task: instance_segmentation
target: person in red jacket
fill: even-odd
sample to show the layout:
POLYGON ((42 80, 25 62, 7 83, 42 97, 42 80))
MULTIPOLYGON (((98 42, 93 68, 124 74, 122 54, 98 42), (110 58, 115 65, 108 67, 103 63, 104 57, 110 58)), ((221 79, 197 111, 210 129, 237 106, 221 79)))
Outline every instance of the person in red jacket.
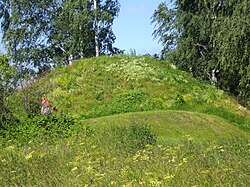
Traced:
POLYGON ((50 102, 43 97, 41 99, 41 114, 43 115, 47 115, 51 114, 50 107, 50 102))

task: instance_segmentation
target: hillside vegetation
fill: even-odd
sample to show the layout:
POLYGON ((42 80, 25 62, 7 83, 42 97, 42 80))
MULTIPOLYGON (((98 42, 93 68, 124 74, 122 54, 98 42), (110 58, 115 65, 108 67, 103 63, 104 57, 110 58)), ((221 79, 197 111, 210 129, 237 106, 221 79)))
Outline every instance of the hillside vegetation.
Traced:
POLYGON ((42 78, 28 84, 9 98, 9 103, 12 107, 17 122, 1 131, 0 158, 0 185, 23 186, 249 186, 249 143, 250 115, 249 110, 239 105, 237 101, 222 91, 193 78, 186 73, 178 70, 172 65, 165 62, 147 57, 121 56, 91 58, 77 61, 73 65, 54 70, 42 78), (45 96, 59 110, 48 117, 44 117, 39 114, 39 100, 40 96, 45 96))
POLYGON ((156 60, 146 57, 116 56, 112 57, 103 57, 86 59, 75 62, 72 66, 68 66, 64 68, 57 69, 19 92, 15 99, 14 107, 17 111, 16 114, 21 116, 39 111, 37 108, 40 96, 44 96, 50 100, 53 105, 58 107, 60 112, 67 114, 71 114, 82 119, 111 115, 121 113, 164 109, 179 110, 185 110, 213 114, 222 117, 239 116, 243 116, 250 119, 248 110, 240 105, 233 99, 223 92, 207 84, 202 83, 191 77, 185 72, 176 70, 174 66, 163 61, 156 60), (25 108, 19 108, 25 106, 25 108), (227 116, 223 115, 227 113, 227 116))

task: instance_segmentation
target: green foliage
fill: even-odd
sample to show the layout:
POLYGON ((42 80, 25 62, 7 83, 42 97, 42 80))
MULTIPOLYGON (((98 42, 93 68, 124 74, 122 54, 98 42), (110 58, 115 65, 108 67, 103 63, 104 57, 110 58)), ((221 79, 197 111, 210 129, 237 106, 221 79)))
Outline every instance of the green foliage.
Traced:
POLYGON ((97 1, 97 10, 94 9, 92 0, 74 1, 69 0, 63 1, 37 0, 35 3, 28 0, 24 0, 17 5, 16 1, 0 0, 0 17, 2 21, 1 28, 3 32, 3 41, 6 45, 8 51, 12 58, 12 62, 21 66, 25 73, 34 73, 34 68, 41 73, 52 69, 51 65, 63 65, 71 63, 75 59, 95 56, 95 45, 99 45, 101 55, 108 55, 120 53, 123 52, 113 46, 116 38, 112 30, 112 25, 114 20, 118 15, 120 8, 118 0, 97 1), (92 31, 96 28, 94 22, 96 15, 98 18, 98 36, 97 44, 95 44, 95 33, 92 31))
POLYGON ((169 9, 166 2, 162 3, 160 3, 158 7, 155 11, 151 19, 152 19, 151 24, 153 24, 154 23, 156 28, 153 33, 155 40, 158 36, 159 38, 159 43, 160 41, 163 45, 162 53, 164 54, 173 50, 176 48, 177 37, 178 33, 178 29, 179 25, 176 24, 178 24, 176 14, 176 10, 172 9, 169 9))
MULTIPOLYGON (((47 98, 47 95, 47 94, 53 90, 53 85, 49 82, 51 81, 44 81, 38 77, 28 81, 27 78, 19 81, 21 85, 21 89, 16 90, 13 94, 9 96, 8 103, 9 106, 13 112, 18 118, 23 119, 21 118, 31 117, 31 118, 40 114, 41 112, 41 103, 40 101, 41 97, 46 97, 50 102, 50 98, 47 98)), ((55 106, 53 102, 51 102, 51 103, 53 107, 55 106)))
POLYGON ((163 102, 165 101, 161 98, 151 98, 147 99, 145 103, 142 104, 143 108, 144 111, 157 110, 161 110, 168 109, 169 107, 166 102, 163 102))
POLYGON ((49 116, 36 116, 32 118, 25 119, 25 121, 21 122, 14 123, 10 125, 5 129, 1 131, 1 136, 2 136, 7 140, 11 140, 17 144, 23 145, 30 141, 35 139, 43 141, 54 141, 58 139, 65 138, 73 135, 77 133, 77 129, 74 129, 75 127, 78 123, 75 119, 69 116, 61 115, 51 115, 49 116))
POLYGON ((250 30, 249 23, 249 11, 250 2, 247 0, 240 1, 236 0, 222 1, 224 0, 215 1, 211 0, 207 1, 195 1, 179 0, 174 2, 174 6, 169 8, 166 2, 159 5, 152 17, 152 22, 156 24, 156 28, 153 34, 156 38, 158 37, 163 46, 163 54, 173 63, 178 65, 182 69, 189 72, 194 76, 202 80, 207 81, 216 86, 237 96, 244 97, 247 101, 249 97, 249 52, 249 34, 250 30))
POLYGON ((117 114, 132 112, 146 111, 167 109, 168 105, 160 98, 152 98, 148 93, 137 90, 132 90, 134 91, 129 91, 125 93, 116 95, 107 103, 100 105, 96 106, 93 111, 89 115, 85 115, 85 117, 90 118, 110 115, 117 114))
MULTIPOLYGON (((146 57, 132 57, 124 55, 118 55, 120 56, 92 58, 78 61, 71 66, 63 68, 59 68, 49 74, 43 78, 35 81, 9 98, 10 105, 16 116, 21 120, 26 116, 36 115, 40 112, 39 105, 39 97, 44 96, 50 101, 52 105, 58 108, 60 113, 65 113, 70 114, 75 117, 90 118, 129 112, 134 112, 156 110, 165 110, 169 109, 194 111, 203 112, 208 108, 215 108, 220 107, 229 112, 248 118, 248 113, 246 109, 238 105, 237 102, 230 98, 222 91, 198 81, 188 75, 187 73, 180 71, 173 66, 165 62, 146 57)), ((218 114, 219 118, 223 116, 218 114)))
POLYGON ((150 96, 146 93, 145 93, 138 91, 131 91, 129 92, 124 94, 120 94, 116 96, 113 98, 108 106, 109 110, 110 110, 111 114, 119 113, 123 113, 130 112, 139 111, 143 110, 143 104, 149 97, 150 96))
POLYGON ((123 58, 119 60, 119 61, 106 66, 106 71, 107 71, 114 74, 119 75, 126 79, 128 81, 136 81, 141 80, 154 79, 155 77, 156 81, 158 77, 157 76, 159 72, 154 68, 150 66, 147 60, 149 60, 149 58, 143 57, 139 57, 137 58, 133 56, 129 58, 123 58))
POLYGON ((0 129, 5 127, 10 123, 15 120, 12 114, 12 110, 10 108, 8 104, 8 98, 14 91, 16 87, 17 78, 18 78, 16 74, 15 73, 15 67, 9 65, 8 55, 0 55, 0 114, 1 112, 0 119, 0 129))
POLYGON ((184 104, 185 102, 184 98, 183 97, 183 96, 178 94, 175 98, 175 102, 178 104, 184 104))
POLYGON ((135 49, 130 49, 128 53, 129 56, 136 56, 136 54, 137 54, 135 49))
MULTIPOLYGON (((55 9, 57 6, 55 1, 47 1, 49 0, 32 2, 27 0, 22 1, 17 5, 15 1, 2 0, 0 3, 1 9, 0 17, 2 18, 2 22, 1 26, 3 33, 3 41, 6 45, 8 52, 11 56, 13 62, 17 65, 22 65, 23 70, 28 70, 26 65, 38 67, 40 69, 46 70, 50 67, 49 63, 53 55, 53 51, 49 48, 51 47, 49 41, 46 45, 46 41, 48 41, 47 37, 52 28, 50 22, 52 18, 55 14, 55 9)), ((28 71, 23 71, 26 73, 28 71)))

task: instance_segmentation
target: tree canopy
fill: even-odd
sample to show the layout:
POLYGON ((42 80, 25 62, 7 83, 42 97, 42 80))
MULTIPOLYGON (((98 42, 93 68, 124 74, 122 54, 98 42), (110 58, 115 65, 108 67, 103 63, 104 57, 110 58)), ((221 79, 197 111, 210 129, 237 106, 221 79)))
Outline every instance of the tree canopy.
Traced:
POLYGON ((157 26, 153 34, 163 44, 163 53, 182 69, 188 71, 196 77, 208 81, 217 86, 238 96, 250 99, 250 56, 249 52, 250 48, 250 1, 246 0, 199 0, 195 1, 185 0, 175 0, 173 8, 168 8, 167 3, 161 3, 155 11, 152 17, 152 22, 157 26))
POLYGON ((40 72, 50 68, 53 64, 68 64, 74 59, 95 56, 95 29, 98 31, 98 42, 100 49, 100 54, 106 54, 108 55, 122 52, 113 46, 115 40, 115 36, 112 30, 112 25, 114 20, 118 15, 120 9, 120 5, 117 0, 96 0, 97 6, 96 10, 94 10, 93 0, 25 0, 21 1, 13 0, 0 0, 0 17, 2 21, 1 27, 3 31, 3 40, 7 47, 7 51, 11 56, 12 61, 16 64, 21 65, 23 69, 37 68, 40 72), (94 21, 97 17, 98 28, 95 28, 94 21))

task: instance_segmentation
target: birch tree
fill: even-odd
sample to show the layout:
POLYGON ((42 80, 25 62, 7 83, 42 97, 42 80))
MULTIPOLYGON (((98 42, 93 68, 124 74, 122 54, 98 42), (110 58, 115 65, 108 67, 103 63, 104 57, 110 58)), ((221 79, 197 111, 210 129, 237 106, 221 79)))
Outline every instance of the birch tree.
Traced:
POLYGON ((177 65, 182 69, 188 71, 194 76, 210 83, 231 93, 249 100, 250 94, 250 43, 250 0, 201 0, 197 1, 183 0, 176 0, 173 7, 169 8, 166 3, 161 3, 156 10, 152 18, 152 22, 157 26, 153 34, 162 43, 164 55, 171 59, 173 63, 177 65))
POLYGON ((98 58, 99 54, 99 39, 98 26, 97 11, 97 1, 95 0, 93 0, 94 6, 94 23, 95 39, 95 49, 96 55, 98 58))
POLYGON ((70 64, 76 59, 102 55, 110 55, 123 52, 113 46, 116 38, 112 30, 113 21, 118 15, 120 9, 120 5, 117 0, 41 0, 24 0, 20 1, 16 0, 0 0, 0 17, 2 20, 1 27, 3 31, 3 41, 7 47, 7 51, 11 56, 12 61, 24 69, 30 70, 31 73, 33 69, 39 72, 51 69, 51 66, 70 64))

